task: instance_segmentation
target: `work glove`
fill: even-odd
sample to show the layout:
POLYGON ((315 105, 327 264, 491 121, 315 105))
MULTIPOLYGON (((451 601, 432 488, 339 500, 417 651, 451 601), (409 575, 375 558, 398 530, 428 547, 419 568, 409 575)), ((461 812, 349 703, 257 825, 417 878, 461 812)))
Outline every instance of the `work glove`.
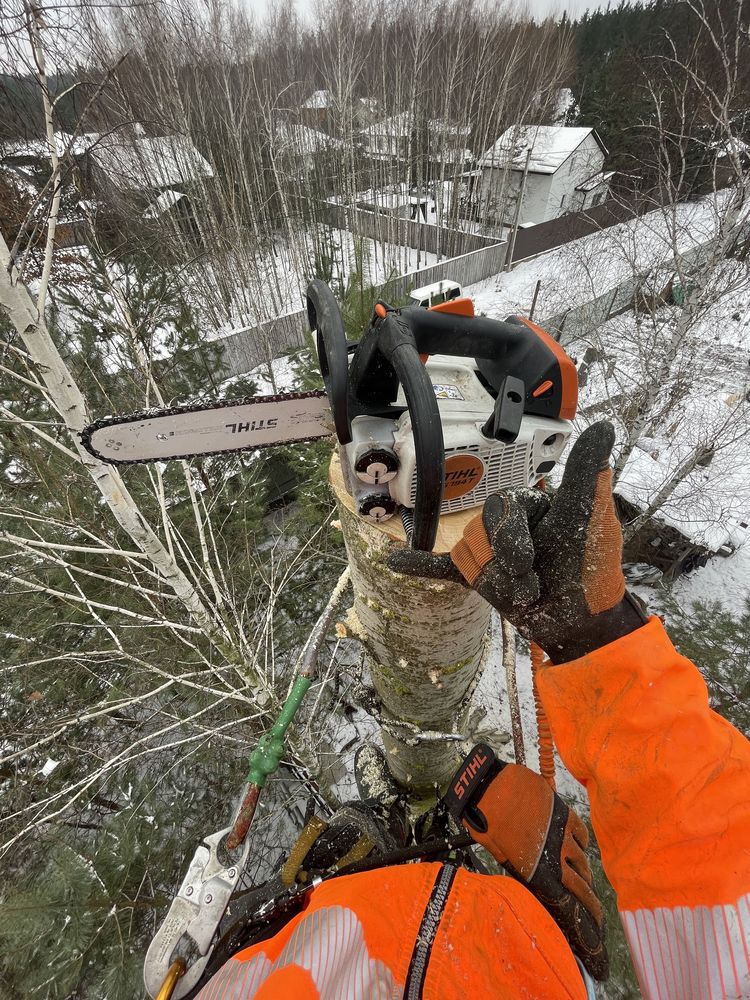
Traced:
POLYGON ((560 486, 552 500, 539 489, 512 488, 492 495, 486 499, 482 513, 467 524, 462 538, 448 554, 441 555, 404 549, 392 550, 387 560, 391 569, 400 573, 442 578, 472 586, 528 639, 537 643, 555 664, 573 660, 641 627, 648 619, 636 601, 626 591, 621 565, 622 534, 614 507, 609 460, 615 436, 611 423, 601 421, 583 431, 569 454, 560 486))
POLYGON ((565 935, 572 949, 592 976, 598 980, 606 979, 609 971, 603 911, 593 887, 592 873, 585 852, 588 845, 588 832, 582 820, 550 787, 542 776, 523 766, 499 761, 487 744, 478 744, 464 760, 450 782, 445 801, 457 822, 502 865, 508 874, 526 886, 551 915, 565 935))

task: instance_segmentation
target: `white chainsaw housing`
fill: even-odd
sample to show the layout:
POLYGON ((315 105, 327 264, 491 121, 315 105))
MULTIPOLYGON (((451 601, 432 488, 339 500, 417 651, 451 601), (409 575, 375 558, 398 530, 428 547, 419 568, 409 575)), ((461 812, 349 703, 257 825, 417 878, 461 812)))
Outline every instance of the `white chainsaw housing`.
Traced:
MULTIPOLYGON (((525 414, 516 440, 509 445, 484 436, 481 430, 494 408, 494 399, 481 382, 472 361, 441 355, 430 356, 426 366, 436 393, 443 431, 446 463, 445 493, 440 514, 445 514, 480 506, 489 494, 503 488, 532 486, 549 473, 562 454, 572 429, 571 422, 525 414)), ((371 501, 376 493, 406 508, 414 508, 417 477, 415 449, 410 415, 406 410, 396 422, 382 418, 358 417, 352 421, 353 441, 343 449, 346 484, 355 497, 367 494, 371 501), (369 448, 395 453, 399 470, 388 476, 359 478, 354 471, 355 462, 369 448)), ((383 520, 394 512, 380 505, 375 520, 383 520)), ((401 392, 395 403, 406 405, 401 392)))

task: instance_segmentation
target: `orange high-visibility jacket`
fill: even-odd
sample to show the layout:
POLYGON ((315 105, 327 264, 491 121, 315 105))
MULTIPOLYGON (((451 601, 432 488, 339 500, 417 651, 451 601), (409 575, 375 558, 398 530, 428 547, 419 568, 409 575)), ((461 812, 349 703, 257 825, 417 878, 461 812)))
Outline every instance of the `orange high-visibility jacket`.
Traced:
MULTIPOLYGON (((562 760, 587 790, 606 874, 617 892, 618 904, 643 995, 654 1000, 712 1000, 750 997, 750 743, 709 708, 706 687, 697 669, 674 649, 657 618, 639 630, 576 661, 541 671, 540 692, 562 760)), ((307 906, 274 937, 236 954, 200 993, 200 1000, 305 999, 368 1000, 453 1000, 586 998, 586 987, 567 942, 550 916, 523 886, 507 877, 478 875, 446 865, 425 863, 382 869, 333 880, 311 892, 307 906)))

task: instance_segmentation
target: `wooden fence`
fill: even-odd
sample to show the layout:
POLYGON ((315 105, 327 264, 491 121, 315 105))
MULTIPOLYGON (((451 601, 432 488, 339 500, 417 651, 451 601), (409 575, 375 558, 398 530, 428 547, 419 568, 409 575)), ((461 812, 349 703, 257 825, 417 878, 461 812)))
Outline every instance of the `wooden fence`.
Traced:
POLYGON ((582 237, 631 219, 653 208, 653 203, 649 203, 644 200, 628 204, 611 200, 582 212, 572 213, 526 228, 518 228, 512 259, 515 264, 582 237))
POLYGON ((351 231, 358 236, 369 238, 378 242, 410 247, 439 256, 456 257, 497 245, 501 240, 473 234, 450 228, 406 219, 389 212, 363 209, 326 202, 317 206, 330 226, 351 231))

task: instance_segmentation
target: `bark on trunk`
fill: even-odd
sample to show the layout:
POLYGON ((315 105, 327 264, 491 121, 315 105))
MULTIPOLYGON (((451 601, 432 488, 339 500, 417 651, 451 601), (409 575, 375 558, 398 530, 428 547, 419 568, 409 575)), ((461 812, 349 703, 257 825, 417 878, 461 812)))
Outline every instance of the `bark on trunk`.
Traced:
POLYGON ((209 636, 218 637, 223 629, 222 624, 204 604, 187 576, 170 555, 143 515, 126 488, 117 469, 91 456, 82 445, 80 435, 89 418, 84 398, 52 339, 42 315, 38 313, 25 286, 14 280, 7 246, 0 236, 0 307, 6 312, 38 370, 48 390, 50 399, 66 423, 81 461, 118 523, 142 552, 147 556, 199 626, 209 636))
MULTIPOLYGON (((331 464, 331 482, 336 498, 351 569, 355 605, 348 612, 347 626, 364 644, 373 685, 384 709, 383 739, 391 770, 398 781, 418 794, 431 792, 436 784, 443 788, 462 755, 460 736, 470 740, 471 733, 464 731, 467 701, 478 677, 488 639, 490 608, 475 592, 456 584, 393 574, 385 563, 388 548, 406 542, 398 517, 379 525, 358 516, 343 485, 337 456, 331 464), (457 734, 451 740, 445 734, 457 734)), ((462 533, 464 525, 477 511, 469 511, 442 518, 435 551, 447 551, 462 533)))

